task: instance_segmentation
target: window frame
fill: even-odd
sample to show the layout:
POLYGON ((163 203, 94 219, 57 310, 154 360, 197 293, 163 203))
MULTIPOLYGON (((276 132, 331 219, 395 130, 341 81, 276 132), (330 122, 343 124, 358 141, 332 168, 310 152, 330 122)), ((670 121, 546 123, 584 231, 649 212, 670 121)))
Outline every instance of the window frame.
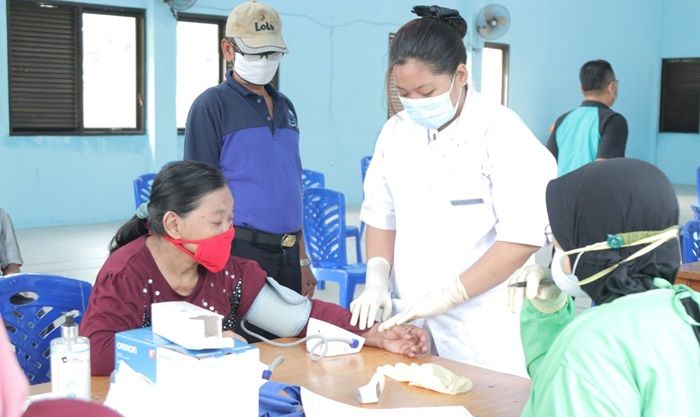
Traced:
MULTIPOLYGON (((669 80, 669 75, 667 71, 667 65, 689 63, 694 65, 686 71, 692 71, 694 68, 700 70, 700 57, 683 57, 681 58, 662 58, 661 63, 660 85, 658 131, 660 133, 700 134, 700 98, 698 105, 695 126, 690 130, 679 130, 673 126, 665 126, 668 124, 672 124, 670 120, 665 120, 666 112, 673 114, 673 105, 671 110, 667 110, 669 98, 668 97, 674 90, 687 88, 687 86, 683 87, 683 81, 695 83, 689 87, 700 96, 700 74, 696 76, 694 80, 684 79, 679 79, 669 80)), ((677 101, 680 98, 675 97, 677 101)))
POLYGON ((509 93, 508 95, 509 77, 510 51, 510 45, 508 44, 491 42, 484 42, 484 48, 498 49, 501 50, 502 60, 501 64, 502 68, 501 89, 501 105, 507 107, 508 103, 509 93))
MULTIPOLYGON (((385 79, 386 85, 387 113, 387 119, 389 119, 399 112, 403 111, 403 106, 398 97, 398 91, 394 76, 389 72, 389 68, 387 66, 387 71, 385 79)), ((389 54, 393 40, 396 35, 396 32, 390 32, 388 35, 388 40, 387 47, 388 45, 387 56, 389 54)), ((387 65, 391 65, 390 61, 387 65)))
POLYGON ((55 1, 16 0, 8 0, 6 4, 7 41, 8 95, 9 136, 95 136, 140 135, 145 133, 145 116, 146 112, 145 93, 145 9, 55 1), (75 29, 76 37, 72 46, 77 58, 77 87, 76 91, 78 107, 77 117, 74 121, 78 128, 71 130, 57 130, 53 128, 17 128, 14 124, 12 118, 13 103, 12 98, 13 81, 12 76, 12 63, 10 45, 10 37, 13 24, 10 13, 11 3, 15 4, 19 3, 39 7, 54 6, 69 9, 76 14, 75 29), (135 96, 136 104, 136 127, 132 128, 121 127, 107 128, 84 128, 83 90, 83 70, 82 17, 83 13, 130 17, 135 18, 136 88, 135 96))
MULTIPOLYGON (((223 54, 220 44, 221 40, 225 38, 225 32, 227 17, 223 16, 202 14, 186 13, 177 13, 177 22, 183 21, 186 22, 212 24, 218 24, 218 51, 220 67, 219 70, 219 83, 223 82, 225 75, 228 70, 228 65, 223 54)), ((186 129, 176 126, 178 135, 184 135, 186 129)))

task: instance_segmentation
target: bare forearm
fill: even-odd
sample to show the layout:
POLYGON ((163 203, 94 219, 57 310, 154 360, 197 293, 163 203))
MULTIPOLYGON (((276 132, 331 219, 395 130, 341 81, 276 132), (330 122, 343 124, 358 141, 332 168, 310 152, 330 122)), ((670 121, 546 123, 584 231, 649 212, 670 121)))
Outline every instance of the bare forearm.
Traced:
POLYGON ((537 246, 526 245, 508 242, 497 241, 484 255, 468 269, 460 275, 460 279, 470 297, 474 297, 488 290, 497 286, 503 282, 514 272, 524 264, 531 255, 539 249, 537 246))
POLYGON ((366 247, 367 259, 370 259, 374 257, 381 257, 385 259, 392 265, 394 256, 395 238, 396 234, 395 230, 391 230, 379 229, 368 225, 366 231, 366 247))

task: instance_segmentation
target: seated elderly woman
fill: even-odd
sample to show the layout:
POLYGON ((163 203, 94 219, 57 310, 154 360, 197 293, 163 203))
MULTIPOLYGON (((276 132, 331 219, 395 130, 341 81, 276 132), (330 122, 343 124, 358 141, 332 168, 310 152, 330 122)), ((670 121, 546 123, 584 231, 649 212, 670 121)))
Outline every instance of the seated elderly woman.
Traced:
POLYGON ((556 247, 550 271, 557 287, 540 281, 550 275, 546 268, 534 266, 525 269, 519 279, 527 281, 526 292, 528 298, 521 313, 522 338, 529 372, 533 380, 531 393, 522 416, 670 416, 679 417, 700 416, 700 403, 696 399, 700 383, 700 333, 698 329, 700 295, 685 286, 672 284, 680 263, 677 225, 679 212, 676 195, 669 181, 659 169, 645 162, 628 159, 611 159, 592 163, 550 182, 546 194, 548 214, 556 247), (574 318, 575 309, 571 294, 591 296, 595 306, 574 318))
POLYGON ((280 336, 304 335, 309 316, 331 323, 365 337, 367 344, 410 356, 426 352, 429 347, 425 331, 412 326, 404 326, 390 332, 379 333, 376 326, 364 332, 350 325, 350 312, 337 305, 307 298, 282 288, 269 278, 256 262, 230 256, 230 248, 235 231, 232 224, 233 199, 225 179, 218 169, 202 163, 185 161, 169 164, 155 177, 147 211, 141 210, 117 232, 110 245, 111 254, 98 274, 87 310, 81 324, 81 334, 91 340, 91 363, 93 375, 107 375, 114 369, 114 337, 117 332, 150 325, 151 303, 171 301, 186 301, 224 316, 224 335, 233 336, 234 324, 242 319, 280 336), (289 305, 279 306, 267 304, 269 299, 287 299, 289 305), (283 306, 288 313, 283 314, 279 311, 283 306))

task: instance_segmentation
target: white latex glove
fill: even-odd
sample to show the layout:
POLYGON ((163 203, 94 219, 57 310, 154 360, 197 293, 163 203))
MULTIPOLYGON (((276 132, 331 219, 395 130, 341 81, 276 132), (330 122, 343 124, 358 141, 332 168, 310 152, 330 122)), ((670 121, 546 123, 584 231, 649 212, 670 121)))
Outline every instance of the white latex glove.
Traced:
POLYGON ((470 298, 458 275, 452 284, 430 292, 407 309, 385 321, 379 326, 379 331, 383 331, 397 325, 399 325, 418 318, 423 318, 441 314, 445 312, 455 305, 466 301, 470 298))
POLYGON ((352 313, 350 324, 354 326, 359 325, 360 330, 370 329, 373 326, 378 312, 381 307, 382 311, 382 321, 390 317, 392 308, 391 296, 388 289, 391 266, 387 260, 381 257, 374 257, 368 260, 367 265, 365 288, 362 294, 350 304, 350 309, 352 313))
POLYGON ((531 302, 536 309, 544 313, 553 313, 561 309, 566 305, 568 298, 554 283, 540 284, 543 279, 551 279, 551 273, 549 269, 540 265, 531 265, 523 268, 517 280, 526 282, 525 295, 531 302))
POLYGON ((385 365, 377 368, 377 371, 396 381, 409 382, 409 385, 417 386, 429 389, 446 394, 459 394, 468 392, 472 388, 473 384, 469 378, 456 374, 437 364, 427 363, 419 365, 411 362, 410 366, 403 363, 398 363, 395 365, 385 365))

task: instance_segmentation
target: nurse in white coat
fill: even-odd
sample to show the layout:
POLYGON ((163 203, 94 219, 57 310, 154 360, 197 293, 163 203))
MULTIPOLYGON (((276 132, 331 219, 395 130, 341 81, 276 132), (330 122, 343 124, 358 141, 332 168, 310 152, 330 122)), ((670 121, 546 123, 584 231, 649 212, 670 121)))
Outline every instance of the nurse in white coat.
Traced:
POLYGON ((510 373, 525 374, 524 361, 519 338, 518 316, 508 308, 508 295, 505 282, 545 241, 544 231, 548 223, 545 202, 545 191, 548 181, 556 176, 556 161, 515 113, 504 107, 485 102, 474 88, 467 85, 466 51, 462 39, 466 32, 466 23, 456 10, 437 7, 418 6, 412 11, 422 17, 406 23, 397 33, 391 46, 389 76, 394 76, 403 110, 387 121, 379 136, 364 185, 365 196, 360 219, 367 224, 367 276, 365 290, 351 305, 353 324, 371 328, 381 308, 384 329, 413 319, 431 331, 435 353, 444 357, 510 373))

